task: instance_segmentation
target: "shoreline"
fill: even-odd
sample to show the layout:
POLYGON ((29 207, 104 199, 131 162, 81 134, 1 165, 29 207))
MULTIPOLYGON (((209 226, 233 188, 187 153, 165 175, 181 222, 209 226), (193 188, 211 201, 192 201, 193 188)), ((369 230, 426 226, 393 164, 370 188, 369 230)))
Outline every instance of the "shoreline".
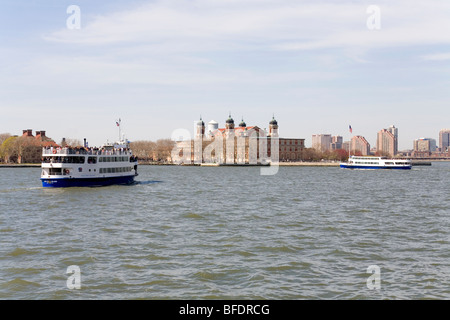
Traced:
MULTIPOLYGON (((221 167, 225 166, 236 167, 245 167, 264 166, 268 165, 254 164, 218 164, 210 163, 196 164, 181 164, 179 165, 171 163, 157 163, 145 162, 143 163, 139 163, 139 165, 146 166, 188 166, 211 167, 221 167)), ((288 167, 298 166, 309 167, 339 167, 340 162, 281 162, 277 165, 288 167)), ((31 163, 25 164, 6 164, 2 163, 4 164, 0 164, 0 168, 24 168, 39 167, 42 165, 40 163, 36 164, 31 163)), ((449 160, 412 160, 412 166, 431 166, 433 162, 450 162, 450 158, 449 160)))
POLYGON ((39 164, 0 164, 0 168, 18 168, 35 167, 39 167, 41 166, 40 162, 39 164))

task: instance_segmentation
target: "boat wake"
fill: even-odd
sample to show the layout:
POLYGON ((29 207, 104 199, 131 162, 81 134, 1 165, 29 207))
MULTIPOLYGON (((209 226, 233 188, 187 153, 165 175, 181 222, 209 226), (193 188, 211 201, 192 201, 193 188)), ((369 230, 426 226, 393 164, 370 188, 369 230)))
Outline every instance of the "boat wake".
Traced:
POLYGON ((149 180, 147 181, 136 181, 135 180, 134 185, 146 185, 158 183, 162 183, 164 181, 154 180, 149 180))

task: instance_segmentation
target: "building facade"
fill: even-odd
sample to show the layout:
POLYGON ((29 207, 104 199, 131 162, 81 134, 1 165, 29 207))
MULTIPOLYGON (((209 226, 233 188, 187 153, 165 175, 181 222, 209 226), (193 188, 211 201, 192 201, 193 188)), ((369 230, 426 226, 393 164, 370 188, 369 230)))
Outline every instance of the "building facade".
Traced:
POLYGON ((380 155, 392 157, 398 153, 398 129, 392 126, 388 129, 383 129, 378 132, 377 137, 377 145, 376 149, 378 154, 380 155))
POLYGON ((332 136, 332 139, 330 149, 333 150, 343 149, 343 137, 341 136, 332 136))
POLYGON ((7 163, 17 162, 22 164, 27 163, 40 163, 42 156, 42 147, 51 147, 58 146, 51 138, 47 137, 45 131, 36 131, 36 135, 33 135, 32 129, 25 129, 21 136, 16 136, 10 137, 11 143, 9 150, 5 152, 3 160, 7 163))
POLYGON ((441 129, 439 133, 439 147, 441 152, 446 152, 448 149, 450 145, 450 129, 441 129))
POLYGON ((208 130, 206 133, 204 121, 201 119, 196 123, 194 139, 186 141, 177 141, 176 148, 173 158, 175 162, 192 163, 197 164, 206 163, 229 164, 259 164, 271 161, 300 161, 302 158, 302 153, 304 149, 304 139, 294 138, 280 138, 278 132, 278 122, 274 117, 269 123, 269 131, 267 132, 257 126, 248 126, 243 119, 236 127, 233 119, 230 114, 223 128, 219 128, 217 122, 213 121, 208 123, 208 130))
POLYGON ((351 153, 355 154, 359 154, 365 156, 370 155, 370 145, 368 141, 362 136, 356 135, 358 136, 353 136, 351 140, 351 153))
POLYGON ((312 137, 312 148, 323 152, 326 151, 330 151, 332 142, 332 138, 331 134, 313 134, 312 137))
POLYGON ((398 152, 398 128, 397 128, 393 125, 390 126, 390 127, 385 130, 389 131, 394 137, 394 151, 393 155, 396 155, 398 152))
POLYGON ((413 141, 413 151, 418 152, 435 152, 436 150, 436 140, 431 138, 420 138, 413 141))

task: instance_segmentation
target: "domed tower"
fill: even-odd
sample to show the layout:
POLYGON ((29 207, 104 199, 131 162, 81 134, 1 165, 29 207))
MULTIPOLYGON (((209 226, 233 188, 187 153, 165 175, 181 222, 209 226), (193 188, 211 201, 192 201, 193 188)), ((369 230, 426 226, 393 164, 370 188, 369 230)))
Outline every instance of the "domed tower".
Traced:
POLYGON ((246 123, 244 122, 243 117, 240 123, 239 122, 239 127, 246 127, 246 123))
POLYGON ((228 120, 227 118, 225 128, 228 130, 234 129, 235 127, 234 121, 231 116, 231 115, 230 113, 228 120))
POLYGON ((274 115, 272 119, 269 123, 269 136, 278 136, 278 124, 276 119, 275 121, 274 115))
POLYGON ((200 119, 196 124, 196 138, 203 138, 205 133, 205 124, 202 119, 202 117, 200 117, 200 119))

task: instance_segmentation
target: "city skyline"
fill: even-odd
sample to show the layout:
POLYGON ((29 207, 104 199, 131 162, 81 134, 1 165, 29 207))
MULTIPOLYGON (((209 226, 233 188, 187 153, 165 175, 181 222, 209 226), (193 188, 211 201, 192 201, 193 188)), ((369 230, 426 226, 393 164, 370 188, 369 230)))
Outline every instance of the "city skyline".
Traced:
POLYGON ((56 139, 85 137, 95 146, 117 137, 115 120, 122 117, 123 131, 130 140, 161 139, 170 137, 174 130, 182 128, 192 130, 189 119, 197 119, 192 115, 202 114, 204 119, 224 120, 229 111, 237 118, 264 126, 274 112, 280 124, 282 136, 304 137, 307 146, 311 146, 311 135, 322 132, 340 135, 349 140, 348 124, 353 127, 353 134, 365 137, 372 147, 376 145, 376 132, 393 124, 400 129, 398 150, 412 149, 412 141, 420 137, 429 137, 438 140, 439 130, 450 127, 449 90, 450 35, 442 30, 450 30, 450 4, 439 1, 376 1, 298 1, 288 0, 196 1, 140 0, 131 2, 123 0, 103 1, 2 1, 0 16, 2 48, 0 52, 0 106, 2 113, 0 132, 15 134, 23 129, 45 130, 56 139), (379 10, 380 24, 371 28, 371 20, 376 11, 370 11, 374 4, 379 10), (73 3, 79 10, 79 25, 77 25, 77 11, 72 8, 73 3))
MULTIPOLYGON (((384 128, 378 131, 375 145, 371 145, 364 136, 353 134, 353 129, 351 129, 351 134, 346 141, 343 136, 330 134, 312 134, 311 145, 304 144, 305 148, 314 148, 323 151, 330 151, 338 149, 343 149, 348 150, 348 144, 350 143, 352 150, 361 151, 362 156, 371 153, 381 151, 388 151, 378 145, 378 140, 381 134, 385 133, 390 134, 392 139, 395 138, 392 143, 396 144, 398 135, 398 129, 392 124, 388 129, 384 128), (316 137, 316 146, 314 142, 316 137)), ((445 152, 450 145, 450 129, 445 128, 440 130, 438 139, 421 137, 411 141, 412 144, 410 148, 402 149, 396 149, 396 146, 391 146, 392 151, 388 153, 395 153, 409 151, 424 151, 425 145, 427 145, 430 152, 438 151, 445 152), (426 140, 428 144, 423 144, 426 140)), ((226 127, 229 119, 234 120, 230 112, 228 119, 223 121, 223 128, 219 129, 220 123, 213 119, 211 119, 205 123, 201 115, 199 119, 194 121, 194 127, 191 132, 187 129, 182 128, 181 133, 188 133, 188 136, 180 136, 164 137, 160 139, 170 139, 176 142, 182 140, 189 140, 193 139, 199 134, 198 129, 198 125, 201 121, 205 127, 204 134, 209 135, 210 131, 221 130, 226 127), (215 129, 211 130, 212 126, 215 129)), ((33 130, 38 137, 41 133, 46 134, 46 130, 36 130, 28 128, 29 129, 22 129, 22 135, 33 136, 33 130)), ((275 116, 272 116, 271 120, 266 126, 259 127, 256 123, 252 127, 257 127, 263 130, 270 135, 270 128, 272 120, 276 120, 275 116)), ((81 144, 82 140, 91 145, 87 139, 82 137, 70 137, 73 141, 78 140, 81 144)), ((243 116, 240 121, 236 121, 237 126, 247 126, 243 116)), ((65 141, 68 137, 61 137, 53 139, 56 143, 63 140, 65 141)), ((20 133, 8 133, 12 136, 21 136, 20 133)), ((147 137, 141 141, 157 140, 147 137)), ((122 125, 116 121, 116 126, 118 127, 122 125)), ((306 141, 306 137, 298 137, 306 141)), ((0 132, 0 134, 5 134, 5 132, 0 132)), ((288 139, 293 137, 284 137, 288 139)), ((94 146, 101 146, 101 144, 94 146)))

